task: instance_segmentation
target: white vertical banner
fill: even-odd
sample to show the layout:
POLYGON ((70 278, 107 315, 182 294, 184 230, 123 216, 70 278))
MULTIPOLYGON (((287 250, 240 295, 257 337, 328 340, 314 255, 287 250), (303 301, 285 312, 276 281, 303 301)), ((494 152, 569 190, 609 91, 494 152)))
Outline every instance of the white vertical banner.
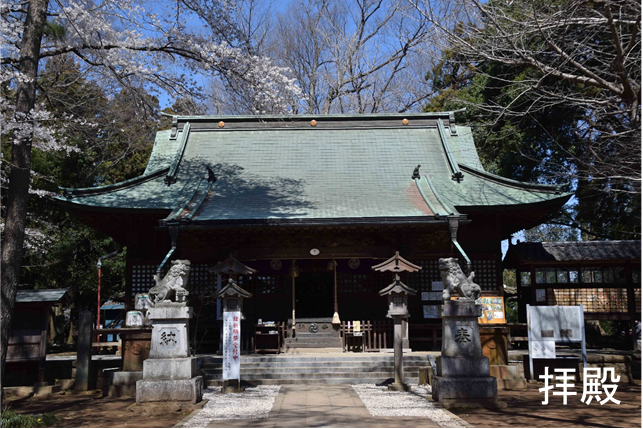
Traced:
POLYGON ((241 328, 240 326, 241 314, 238 310, 233 312, 223 312, 223 368, 222 379, 227 380, 240 379, 240 356, 241 328))

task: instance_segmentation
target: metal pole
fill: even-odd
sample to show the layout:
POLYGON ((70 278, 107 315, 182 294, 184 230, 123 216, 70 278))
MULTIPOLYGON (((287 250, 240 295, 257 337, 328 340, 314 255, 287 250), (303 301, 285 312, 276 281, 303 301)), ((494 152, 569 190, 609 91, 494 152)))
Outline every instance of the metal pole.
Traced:
MULTIPOLYGON (((97 318, 96 329, 100 329, 100 318, 101 296, 101 268, 102 264, 99 258, 98 265, 98 284, 97 291, 98 289, 97 298, 97 318)), ((100 342, 100 334, 98 334, 96 340, 97 338, 97 342, 100 342)), ((100 347, 98 347, 98 350, 100 350, 100 347)))

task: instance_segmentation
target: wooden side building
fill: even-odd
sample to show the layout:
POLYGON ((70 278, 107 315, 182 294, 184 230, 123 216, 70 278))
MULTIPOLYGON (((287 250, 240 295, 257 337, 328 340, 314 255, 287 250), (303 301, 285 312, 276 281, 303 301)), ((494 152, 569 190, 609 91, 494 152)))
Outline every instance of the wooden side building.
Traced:
POLYGON ((504 267, 516 270, 518 290, 519 318, 526 323, 526 305, 583 305, 585 320, 615 320, 630 321, 633 329, 636 320, 641 320, 641 240, 625 240, 620 241, 551 242, 533 243, 519 243, 509 248, 504 261, 504 267))
MULTIPOLYGON (((216 291, 222 276, 207 271, 230 255, 258 272, 238 278, 238 284, 254 295, 243 304, 247 324, 262 321, 286 322, 295 312, 297 318, 332 317, 336 309, 342 321, 360 320, 372 327, 386 324, 387 301, 376 292, 391 282, 391 275, 370 270, 399 251, 404 258, 424 268, 401 279, 419 292, 430 291, 432 282, 440 280, 437 258, 457 256, 465 271, 470 265, 485 295, 502 295, 501 241, 517 231, 538 225, 571 197, 553 186, 512 181, 486 172, 480 162, 470 128, 456 124, 452 111, 443 113, 267 117, 263 116, 174 116, 171 130, 159 131, 144 175, 115 185, 83 189, 65 189, 59 201, 88 224, 127 246, 127 306, 132 307, 134 295, 152 288, 154 272, 167 270, 169 259, 188 259, 192 262, 190 304, 196 308, 195 334, 202 351, 215 350, 218 344, 216 291)), ((413 349, 439 349, 440 319, 424 319, 424 305, 440 305, 439 300, 423 301, 421 292, 409 302, 409 341, 413 349)), ((386 343, 369 338, 368 348, 386 347, 386 343)))

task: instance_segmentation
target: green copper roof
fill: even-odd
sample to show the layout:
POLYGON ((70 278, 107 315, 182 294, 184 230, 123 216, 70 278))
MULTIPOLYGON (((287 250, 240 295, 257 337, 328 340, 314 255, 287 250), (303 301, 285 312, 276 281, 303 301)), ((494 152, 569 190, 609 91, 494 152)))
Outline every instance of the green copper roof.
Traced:
POLYGON ((174 117, 172 129, 159 132, 144 176, 124 183, 95 189, 67 190, 63 200, 78 207, 123 210, 151 209, 171 211, 165 222, 217 223, 255 220, 298 221, 351 219, 434 219, 436 215, 465 213, 461 209, 481 206, 502 207, 544 202, 561 198, 553 187, 526 184, 502 179, 484 172, 476 151, 470 128, 455 125, 452 113, 439 114, 345 115, 278 117, 174 117), (419 179, 412 179, 413 169, 420 164, 419 179), (208 182, 208 166, 217 180, 208 182))
POLYGON ((493 207, 514 206, 537 203, 553 199, 569 199, 570 194, 563 195, 553 186, 532 184, 507 179, 461 164, 462 169, 465 179, 460 183, 440 175, 432 175, 429 179, 434 186, 434 192, 437 198, 441 199, 448 207, 459 207, 461 211, 476 207, 493 207))

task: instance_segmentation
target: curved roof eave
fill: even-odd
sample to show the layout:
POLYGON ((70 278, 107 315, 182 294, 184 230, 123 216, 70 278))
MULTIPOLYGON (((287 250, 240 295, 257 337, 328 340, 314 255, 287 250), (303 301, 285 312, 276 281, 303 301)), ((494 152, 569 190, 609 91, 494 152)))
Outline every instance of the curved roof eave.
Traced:
POLYGON ((522 190, 526 190, 538 192, 547 192, 561 194, 561 188, 566 185, 553 185, 539 184, 519 181, 507 178, 474 168, 465 164, 458 163, 459 167, 468 173, 475 175, 483 179, 497 183, 506 186, 522 190))
POLYGON ((133 187, 145 182, 152 180, 163 175, 169 171, 169 167, 167 167, 162 169, 117 183, 93 187, 83 188, 72 188, 58 187, 63 192, 64 197, 57 196, 55 198, 66 202, 69 198, 77 196, 91 196, 108 193, 131 187, 133 187))

